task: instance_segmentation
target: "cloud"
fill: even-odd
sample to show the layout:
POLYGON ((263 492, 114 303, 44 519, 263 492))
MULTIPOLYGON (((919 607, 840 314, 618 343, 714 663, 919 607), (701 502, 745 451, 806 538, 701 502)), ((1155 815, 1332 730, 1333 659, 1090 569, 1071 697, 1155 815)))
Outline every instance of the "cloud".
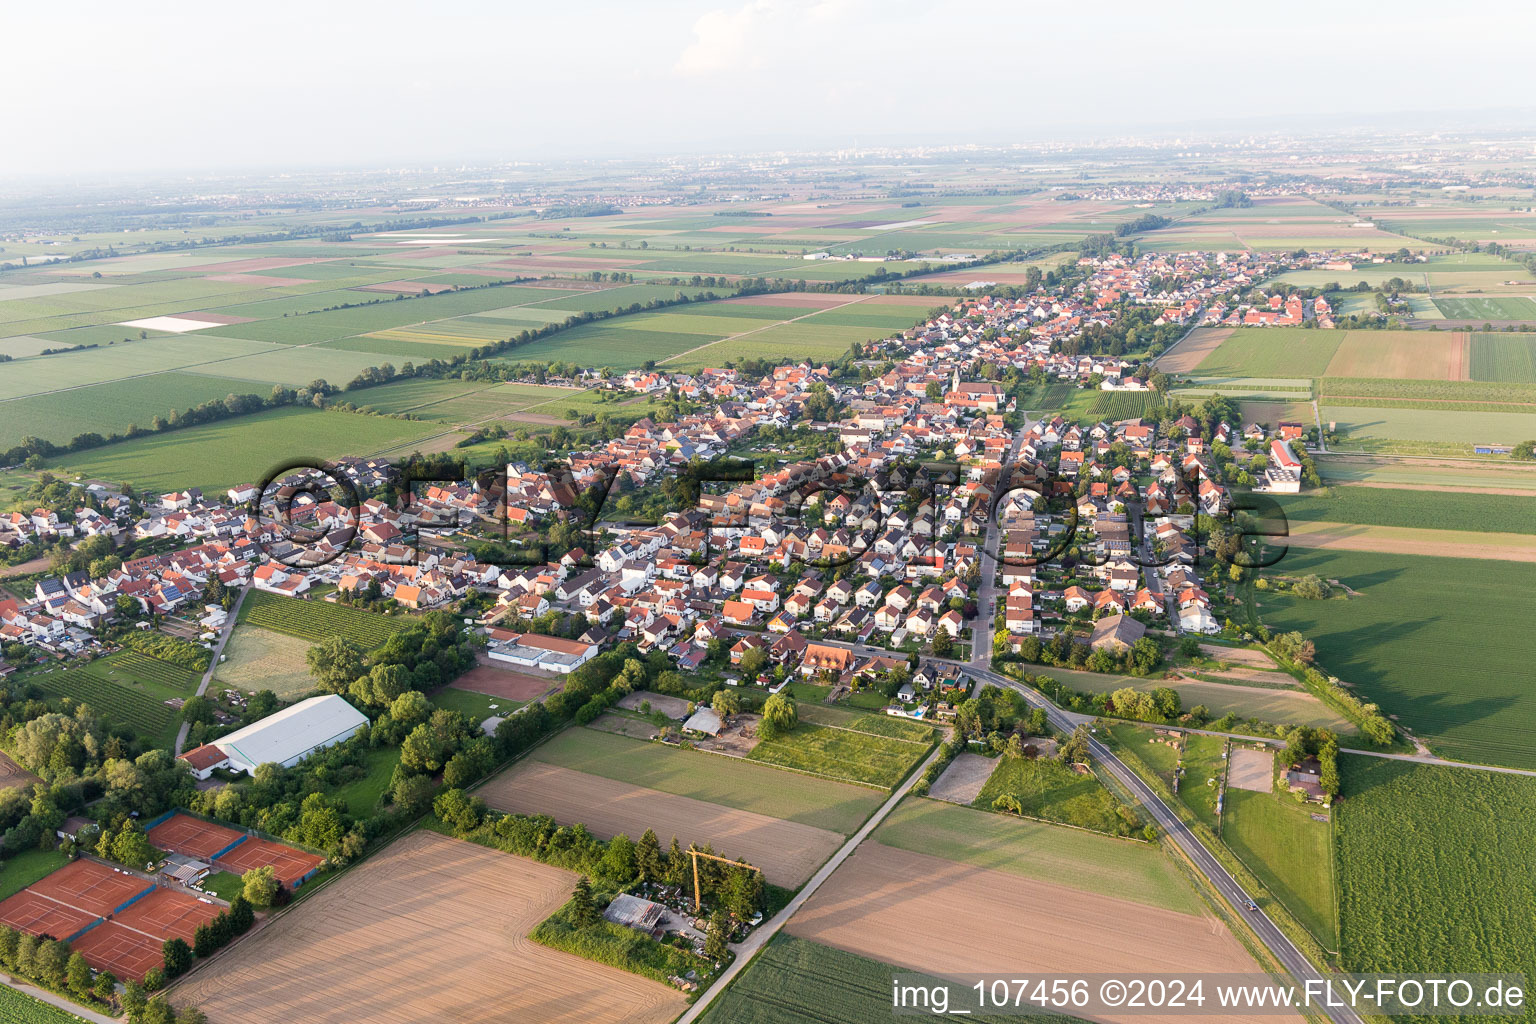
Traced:
POLYGON ((745 71, 757 71, 786 63, 803 63, 809 55, 822 51, 828 42, 837 39, 841 22, 847 22, 864 0, 752 0, 739 8, 710 10, 699 17, 692 27, 694 39, 683 51, 674 65, 674 73, 691 78, 745 71))

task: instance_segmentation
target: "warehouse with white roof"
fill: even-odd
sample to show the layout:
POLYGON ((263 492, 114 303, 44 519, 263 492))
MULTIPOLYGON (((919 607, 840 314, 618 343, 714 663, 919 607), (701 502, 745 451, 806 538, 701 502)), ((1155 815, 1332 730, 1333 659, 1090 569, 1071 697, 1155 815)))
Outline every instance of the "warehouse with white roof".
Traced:
POLYGON ((290 767, 315 751, 345 741, 368 722, 367 717, 341 697, 333 694, 309 698, 217 739, 213 743, 227 758, 229 768, 253 774, 258 765, 271 762, 290 767))

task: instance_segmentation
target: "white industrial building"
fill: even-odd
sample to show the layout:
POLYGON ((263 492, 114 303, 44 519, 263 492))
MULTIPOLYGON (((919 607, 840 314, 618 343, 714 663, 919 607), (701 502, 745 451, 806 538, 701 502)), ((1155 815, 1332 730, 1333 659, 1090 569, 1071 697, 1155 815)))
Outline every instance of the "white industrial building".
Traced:
POLYGON ((345 741, 367 723, 367 717, 337 694, 309 698, 217 739, 212 743, 227 757, 229 769, 254 774, 257 765, 275 762, 287 768, 315 751, 345 741))

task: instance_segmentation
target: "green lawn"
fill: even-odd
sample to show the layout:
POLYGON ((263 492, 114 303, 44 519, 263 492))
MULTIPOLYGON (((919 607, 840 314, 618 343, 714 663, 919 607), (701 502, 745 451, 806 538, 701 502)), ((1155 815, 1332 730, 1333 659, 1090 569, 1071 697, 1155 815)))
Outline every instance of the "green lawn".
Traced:
POLYGON ((1529 684, 1536 639, 1530 628, 1531 565, 1511 562, 1292 548, 1271 571, 1297 576, 1313 573, 1340 580, 1360 593, 1356 598, 1309 601, 1274 592, 1259 595, 1259 618, 1273 630, 1298 630, 1315 643, 1320 667, 1356 687, 1358 693, 1399 718, 1441 753, 1455 758, 1536 769, 1536 746, 1528 739, 1536 725, 1536 693, 1529 684))
POLYGON ((375 748, 367 753, 366 776, 336 789, 332 795, 343 800, 349 813, 356 818, 371 817, 380 798, 389 787, 394 771, 400 760, 401 750, 396 746, 375 748))
POLYGON ((1340 761, 1343 799, 1336 820, 1343 968, 1351 972, 1517 972, 1536 978, 1536 860, 1536 779, 1346 755, 1340 761))
POLYGON ((243 880, 241 876, 227 871, 220 871, 209 874, 200 884, 201 888, 226 901, 232 900, 236 895, 243 893, 243 880))
POLYGON ((341 455, 370 455, 441 428, 394 419, 307 408, 283 408, 219 422, 135 438, 54 460, 54 464, 75 473, 112 481, 129 481, 137 488, 163 491, 198 486, 211 492, 240 483, 258 483, 285 461, 298 457, 329 459, 341 455))
POLYGON ((55 850, 29 849, 6 858, 0 865, 0 899, 5 899, 41 879, 66 864, 69 860, 62 852, 55 850))
POLYGON ((978 809, 993 810, 995 801, 1004 796, 1010 796, 1019 801, 1024 815, 1063 823, 1110 834, 1126 834, 1130 827, 1119 815, 1120 804, 1092 774, 1083 775, 1054 760, 1000 757, 996 767, 973 804, 978 809))
POLYGON ((829 727, 803 722, 785 736, 759 742, 749 756, 753 760, 843 780, 890 789, 901 781, 923 757, 931 746, 931 738, 925 742, 913 742, 837 727, 829 727))
POLYGON ((1184 879, 1155 845, 1101 836, 1006 815, 993 814, 925 798, 905 800, 874 832, 872 838, 885 845, 1126 900, 1186 913, 1200 913, 1200 903, 1184 879))
POLYGON ((883 801, 881 794, 870 789, 782 771, 751 761, 651 743, 593 729, 580 727, 569 729, 537 748, 532 755, 536 760, 674 794, 848 834, 855 830, 883 801))
POLYGON ((435 707, 458 711, 479 722, 493 716, 506 716, 527 702, 445 686, 429 699, 435 707))
POLYGON ((1298 804, 1290 794, 1229 789, 1226 793, 1221 838, 1329 951, 1338 949, 1335 922, 1336 896, 1334 885, 1332 839, 1329 824, 1312 820, 1311 813, 1329 814, 1311 805, 1298 804))

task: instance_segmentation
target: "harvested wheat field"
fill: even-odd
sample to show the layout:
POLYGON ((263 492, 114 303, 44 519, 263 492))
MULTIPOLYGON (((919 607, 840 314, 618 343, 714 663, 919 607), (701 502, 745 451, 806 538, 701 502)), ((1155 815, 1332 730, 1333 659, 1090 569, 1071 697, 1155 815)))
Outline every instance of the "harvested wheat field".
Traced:
POLYGON ((1231 329, 1219 329, 1201 328, 1193 331, 1183 340, 1177 343, 1155 361, 1156 367, 1166 373, 1191 373, 1233 333, 1231 329))
POLYGON ((1352 330, 1347 332, 1328 365, 1325 375, 1334 377, 1436 380, 1470 380, 1470 335, 1464 332, 1352 330))
POLYGON ((1467 531, 1358 525, 1317 521, 1291 523, 1288 534, 1283 540, 1288 547, 1330 549, 1443 557, 1487 559, 1518 562, 1536 562, 1536 536, 1528 534, 1494 533, 1476 533, 1467 531))
POLYGON ((171 993, 174 1003, 198 1005, 214 1024, 351 1024, 362 1019, 377 1024, 431 1024, 536 1020, 544 1024, 583 1024, 596 1020, 621 1024, 661 1024, 676 1017, 686 1005, 682 994, 660 984, 532 943, 526 935, 568 898, 577 876, 569 872, 429 832, 418 832, 401 839, 193 973, 171 993))
MULTIPOLYGON (((786 929, 793 935, 917 971, 952 977, 998 972, 1008 976, 1061 970, 1068 976, 1104 972, 1255 972, 1259 967, 1217 919, 1164 910, 1002 872, 976 868, 867 841, 828 880, 790 921, 786 929)), ((1104 1016, 1109 1021, 1141 1018, 1104 1016)))
POLYGON ((526 762, 490 780, 475 792, 492 808, 524 814, 547 814, 563 825, 582 823, 593 833, 605 839, 622 832, 637 840, 649 828, 654 829, 664 847, 675 834, 686 849, 690 842, 712 845, 717 853, 735 859, 743 859, 762 869, 768 882, 793 889, 807 880, 844 841, 841 835, 827 830, 640 787, 570 769, 537 762, 526 762))

